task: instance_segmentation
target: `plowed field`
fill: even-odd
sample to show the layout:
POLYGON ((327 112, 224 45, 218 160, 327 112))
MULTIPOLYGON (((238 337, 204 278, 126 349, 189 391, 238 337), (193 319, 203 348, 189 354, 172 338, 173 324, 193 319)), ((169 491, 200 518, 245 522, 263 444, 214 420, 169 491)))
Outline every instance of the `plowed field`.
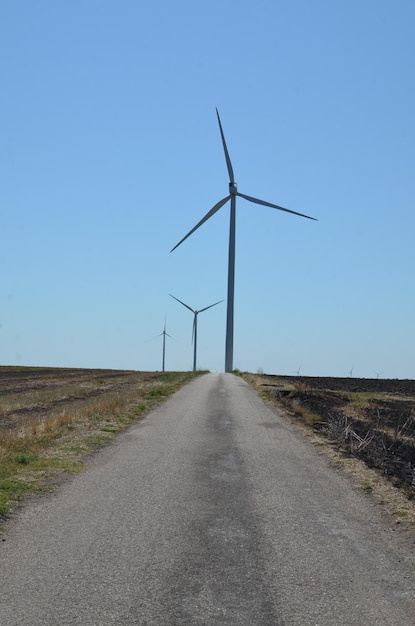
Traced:
POLYGON ((143 387, 157 381, 161 376, 160 372, 142 372, 96 369, 36 368, 0 367, 0 429, 13 429, 27 422, 40 416, 47 417, 59 411, 87 408, 89 404, 101 397, 105 398, 115 393, 122 394, 139 386, 143 387))

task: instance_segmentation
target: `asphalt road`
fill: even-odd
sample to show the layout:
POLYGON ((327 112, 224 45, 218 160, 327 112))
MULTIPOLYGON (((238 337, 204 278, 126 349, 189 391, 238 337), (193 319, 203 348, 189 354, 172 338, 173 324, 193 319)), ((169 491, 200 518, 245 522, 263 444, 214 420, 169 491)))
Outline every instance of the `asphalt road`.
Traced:
POLYGON ((199 625, 404 626, 415 626, 415 543, 386 520, 369 495, 353 488, 297 430, 273 412, 243 380, 230 374, 207 374, 190 383, 94 457, 88 470, 62 486, 56 493, 24 506, 0 543, 0 622, 1 626, 130 625, 199 625))

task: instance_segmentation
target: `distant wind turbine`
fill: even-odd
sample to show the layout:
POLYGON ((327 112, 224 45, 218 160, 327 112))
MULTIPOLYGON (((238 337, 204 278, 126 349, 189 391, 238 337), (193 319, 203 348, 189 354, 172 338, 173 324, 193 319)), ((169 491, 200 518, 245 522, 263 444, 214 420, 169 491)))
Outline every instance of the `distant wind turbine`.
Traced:
POLYGON ((155 336, 149 340, 147 341, 153 341, 158 338, 158 337, 163 336, 163 341, 162 360, 162 370, 164 373, 165 369, 165 340, 166 336, 174 340, 174 338, 166 332, 166 320, 165 320, 163 332, 155 336))
POLYGON ((166 331, 166 320, 165 320, 163 332, 158 336, 163 336, 163 342, 162 361, 162 372, 166 371, 165 370, 165 348, 166 336, 167 336, 172 339, 173 339, 166 331))
POLYGON ((224 198, 214 205, 212 209, 172 248, 172 252, 223 206, 230 200, 231 201, 230 216, 229 252, 228 261, 228 281, 227 304, 226 348, 225 351, 225 371, 230 373, 233 369, 233 345, 234 323, 234 287, 235 265, 235 234, 236 212, 236 197, 239 196, 251 202, 280 210, 289 213, 313 220, 314 218, 250 196, 245 195, 237 191, 237 186, 234 178, 234 174, 225 139, 218 110, 216 109, 220 132, 230 181, 229 184, 229 194, 224 198))
POLYGON ((192 341, 194 345, 193 366, 193 371, 196 371, 197 343, 197 322, 198 314, 205 311, 210 308, 224 301, 223 300, 219 301, 204 308, 200 310, 195 310, 171 294, 169 295, 180 303, 194 314, 193 327, 192 337, 192 341))

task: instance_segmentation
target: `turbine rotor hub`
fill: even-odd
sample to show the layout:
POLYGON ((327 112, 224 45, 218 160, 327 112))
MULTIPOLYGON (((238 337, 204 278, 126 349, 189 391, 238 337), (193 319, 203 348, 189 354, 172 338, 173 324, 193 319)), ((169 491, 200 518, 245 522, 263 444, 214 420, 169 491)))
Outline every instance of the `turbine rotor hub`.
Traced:
POLYGON ((229 185, 229 193, 232 195, 237 195, 237 184, 234 182, 230 182, 229 185))

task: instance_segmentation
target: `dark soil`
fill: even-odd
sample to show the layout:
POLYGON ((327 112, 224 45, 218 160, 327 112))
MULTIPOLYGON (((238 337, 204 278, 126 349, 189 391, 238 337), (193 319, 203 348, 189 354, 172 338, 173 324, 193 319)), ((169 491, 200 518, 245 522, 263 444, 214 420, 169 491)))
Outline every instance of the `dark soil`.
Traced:
POLYGON ((85 369, 22 367, 0 367, 0 431, 5 429, 10 430, 33 418, 46 417, 58 410, 62 411, 66 408, 85 407, 91 401, 115 392, 123 392, 137 385, 152 381, 160 377, 160 372, 141 372, 101 369, 85 369), (12 404, 12 397, 23 398, 18 408, 8 408, 8 399, 12 404))
POLYGON ((312 389, 318 389, 347 392, 359 392, 382 393, 412 396, 415 400, 415 380, 407 379, 382 379, 378 378, 372 379, 368 378, 338 377, 318 377, 296 376, 267 376, 267 379, 275 379, 275 385, 280 386, 287 382, 303 384, 312 389))
POLYGON ((285 405, 296 419, 300 419, 324 435, 345 454, 357 457, 389 478, 395 485, 405 488, 407 495, 411 498, 415 498, 415 381, 395 379, 371 379, 291 376, 262 376, 256 375, 256 382, 275 399, 285 405))

